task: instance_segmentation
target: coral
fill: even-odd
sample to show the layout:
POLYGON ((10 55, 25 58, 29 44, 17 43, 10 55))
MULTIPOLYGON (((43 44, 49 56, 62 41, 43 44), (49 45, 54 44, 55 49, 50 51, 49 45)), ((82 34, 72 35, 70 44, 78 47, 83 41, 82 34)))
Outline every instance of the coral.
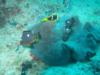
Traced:
POLYGON ((93 61, 92 57, 95 59, 100 59, 100 52, 98 48, 99 45, 100 47, 100 31, 99 27, 100 22, 99 19, 100 11, 99 13, 100 7, 100 0, 92 0, 94 1, 88 0, 39 0, 0 0, 0 29, 1 27, 0 31, 0 75, 20 75, 22 71, 22 68, 21 63, 27 60, 33 60, 32 64, 33 64, 31 69, 27 71, 27 75, 88 75, 100 74, 99 69, 99 60, 98 62, 94 61, 92 64, 96 63, 92 69, 88 67, 89 63, 92 59, 93 61), (32 44, 32 47, 28 48, 23 46, 20 46, 20 43, 16 44, 17 41, 18 43, 21 39, 22 32, 28 30, 27 26, 30 26, 32 30, 36 32, 40 31, 42 36, 40 41, 36 44, 32 44), (57 13, 58 15, 57 24, 51 23, 42 23, 38 24, 42 18, 52 14, 53 13, 57 13), (70 24, 66 23, 66 25, 64 29, 64 25, 65 20, 67 21, 71 21, 71 23, 70 24), (79 22, 81 23, 76 22, 76 18, 78 18, 73 15, 77 15, 79 18, 79 22), (34 57, 30 58, 30 48, 32 53, 34 57), (69 20, 73 18, 75 19, 75 24, 77 24, 73 26, 74 22, 73 20, 69 20), (43 67, 46 65, 52 65, 46 68, 43 67), (84 61, 87 66, 81 64, 83 64, 84 63, 79 61, 84 61), (49 71, 42 74, 41 73, 41 72, 46 71, 45 70, 49 71), (51 66, 55 67, 55 69, 50 69, 52 68, 51 66), (64 34, 65 29, 68 30, 64 34), (64 35, 64 39, 63 41, 62 35, 64 35), (39 57, 39 61, 35 60, 39 57), (98 24, 98 27, 95 26, 95 24, 98 24), (93 25, 92 22, 96 22, 93 25), (73 25, 71 27, 67 25, 69 25, 73 25), (94 72, 94 74, 91 74, 91 72, 94 72), (71 62, 76 62, 72 64, 71 62), (34 27, 32 29, 31 25, 32 26, 34 27), (67 29, 67 26, 68 26, 69 29, 67 29), (60 69, 57 67, 60 66, 60 69), (97 52, 97 48, 99 52, 97 52), (88 62, 85 61, 89 60, 88 61, 88 62), (79 63, 78 65, 76 64, 79 63), (61 66, 64 65, 63 67, 61 66))
POLYGON ((73 29, 76 29, 74 28, 78 26, 80 22, 77 16, 74 16, 70 18, 65 21, 64 28, 63 36, 62 37, 63 41, 67 41, 70 36, 73 32, 73 29))
POLYGON ((0 28, 3 28, 5 26, 6 22, 6 18, 4 16, 0 15, 0 28))
POLYGON ((52 23, 51 22, 47 22, 45 23, 41 23, 38 25, 36 25, 36 28, 35 26, 33 31, 36 32, 40 32, 41 38, 40 42, 34 45, 34 48, 32 50, 33 55, 35 55, 39 58, 44 62, 49 65, 63 65, 67 63, 69 63, 71 55, 71 50, 68 46, 64 45, 61 41, 62 41, 62 39, 60 35, 62 34, 58 34, 60 33, 53 28, 56 26, 52 25, 52 23))
POLYGON ((20 13, 21 11, 21 10, 18 6, 14 5, 16 6, 13 5, 12 7, 6 5, 7 1, 5 0, 1 0, 0 3, 0 28, 3 28, 8 21, 10 17, 16 16, 15 15, 20 13))
POLYGON ((97 49, 96 48, 100 43, 100 37, 99 33, 100 35, 100 30, 98 28, 94 27, 93 26, 92 24, 87 22, 84 27, 85 30, 87 35, 86 36, 87 46, 93 50, 97 49))
POLYGON ((23 62, 21 66, 22 66, 21 75, 26 75, 26 74, 29 68, 30 70, 32 67, 32 62, 28 61, 24 61, 26 62, 23 62))
POLYGON ((31 46, 31 44, 33 44, 38 43, 41 38, 41 36, 39 32, 35 33, 31 31, 23 31, 23 33, 21 39, 20 44, 24 46, 31 46))
POLYGON ((74 57, 73 55, 74 59, 76 59, 78 61, 84 61, 92 59, 90 58, 96 55, 96 48, 98 48, 100 38, 98 37, 100 37, 99 33, 100 35, 100 30, 97 29, 99 28, 92 27, 94 26, 90 24, 92 23, 86 23, 82 28, 81 26, 83 25, 78 26, 77 29, 75 29, 73 34, 70 36, 68 41, 66 42, 69 47, 73 48, 74 53, 74 57))
POLYGON ((23 31, 22 38, 20 39, 22 39, 20 43, 22 45, 30 45, 33 41, 33 37, 34 37, 31 31, 23 31))
POLYGON ((66 20, 65 23, 63 31, 59 30, 59 33, 55 28, 55 22, 54 25, 50 22, 39 23, 39 24, 34 26, 32 31, 36 33, 37 32, 39 32, 41 36, 41 39, 39 43, 33 44, 33 47, 31 52, 34 54, 32 55, 34 55, 47 64, 50 65, 56 66, 57 65, 64 65, 69 63, 70 61, 70 63, 74 61, 74 62, 77 61, 89 61, 92 57, 96 55, 95 47, 96 49, 97 47, 98 42, 95 46, 95 42, 98 40, 100 40, 99 37, 99 31, 93 27, 92 27, 90 23, 86 23, 82 28, 82 25, 79 20, 78 17, 74 17, 76 16, 72 17, 71 18, 66 20), (70 36, 70 31, 69 33, 65 30, 67 29, 71 29, 72 31, 70 36), (66 35, 67 37, 62 38, 63 35, 66 35), (90 33, 94 35, 93 36, 89 35, 90 33), (66 34, 62 34, 65 32, 67 32, 66 34), (66 41, 63 39, 67 39, 66 41), (95 39, 93 38, 96 37, 95 39), (91 40, 91 44, 90 42, 91 40), (94 45, 94 49, 93 47, 94 45))
POLYGON ((7 7, 5 6, 1 8, 2 13, 4 14, 6 18, 12 16, 13 16, 21 12, 20 8, 17 7, 19 6, 7 7))
POLYGON ((92 60, 90 63, 92 70, 93 74, 95 75, 99 75, 100 73, 100 60, 92 60))

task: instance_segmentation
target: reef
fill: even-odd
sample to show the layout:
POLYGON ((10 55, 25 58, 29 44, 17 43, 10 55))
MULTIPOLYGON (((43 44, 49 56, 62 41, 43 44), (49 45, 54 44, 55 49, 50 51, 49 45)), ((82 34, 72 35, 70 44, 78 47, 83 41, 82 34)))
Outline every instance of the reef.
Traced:
MULTIPOLYGON (((73 16, 73 17, 68 18, 70 19, 65 20, 65 24, 64 22, 63 28, 62 28, 58 30, 55 28, 57 27, 55 23, 49 22, 39 23, 39 24, 34 26, 31 31, 32 32, 38 34, 36 33, 40 33, 41 38, 38 43, 32 43, 31 46, 31 53, 37 57, 42 61, 48 65, 53 66, 57 66, 66 65, 73 62, 80 61, 90 61, 91 58, 96 55, 96 49, 98 46, 100 42, 100 38, 99 33, 100 35, 100 30, 96 29, 91 23, 87 22, 83 26, 77 16, 73 16)), ((30 37, 28 39, 29 41, 31 37, 32 39, 34 35, 35 37, 35 35, 31 33, 30 37)), ((24 35, 23 37, 25 38, 24 35)))
POLYGON ((94 60, 90 62, 90 63, 92 70, 93 74, 95 75, 99 75, 100 73, 100 60, 94 60))
POLYGON ((8 1, 6 0, 0 0, 0 28, 6 27, 5 26, 7 22, 8 24, 9 19, 15 16, 21 12, 21 10, 18 6, 18 5, 11 4, 13 5, 11 6, 7 6, 8 1))
POLYGON ((100 75, 100 60, 100 20, 99 22, 100 16, 100 0, 70 0, 0 0, 0 75, 100 75))

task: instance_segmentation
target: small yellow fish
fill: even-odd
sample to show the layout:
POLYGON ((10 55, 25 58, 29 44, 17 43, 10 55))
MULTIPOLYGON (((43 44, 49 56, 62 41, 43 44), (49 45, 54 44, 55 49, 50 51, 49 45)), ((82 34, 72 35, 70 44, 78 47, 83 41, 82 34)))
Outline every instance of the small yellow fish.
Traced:
POLYGON ((52 21, 56 21, 58 19, 58 15, 57 14, 53 14, 53 15, 47 17, 41 20, 43 21, 40 22, 45 22, 52 21))

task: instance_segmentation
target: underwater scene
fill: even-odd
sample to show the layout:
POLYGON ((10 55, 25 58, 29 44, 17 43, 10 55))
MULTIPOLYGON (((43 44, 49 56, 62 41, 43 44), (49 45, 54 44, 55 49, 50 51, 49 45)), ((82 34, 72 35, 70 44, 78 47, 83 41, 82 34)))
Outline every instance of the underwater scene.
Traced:
POLYGON ((100 0, 0 0, 0 75, 100 75, 100 0))

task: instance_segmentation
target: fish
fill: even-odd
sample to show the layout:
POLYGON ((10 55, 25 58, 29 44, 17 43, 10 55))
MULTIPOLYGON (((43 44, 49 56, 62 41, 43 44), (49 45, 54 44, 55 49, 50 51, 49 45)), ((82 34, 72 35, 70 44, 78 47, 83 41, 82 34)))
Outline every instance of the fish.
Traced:
POLYGON ((54 21, 56 21, 58 19, 58 15, 57 14, 53 14, 53 15, 43 18, 41 21, 42 22, 54 21))

